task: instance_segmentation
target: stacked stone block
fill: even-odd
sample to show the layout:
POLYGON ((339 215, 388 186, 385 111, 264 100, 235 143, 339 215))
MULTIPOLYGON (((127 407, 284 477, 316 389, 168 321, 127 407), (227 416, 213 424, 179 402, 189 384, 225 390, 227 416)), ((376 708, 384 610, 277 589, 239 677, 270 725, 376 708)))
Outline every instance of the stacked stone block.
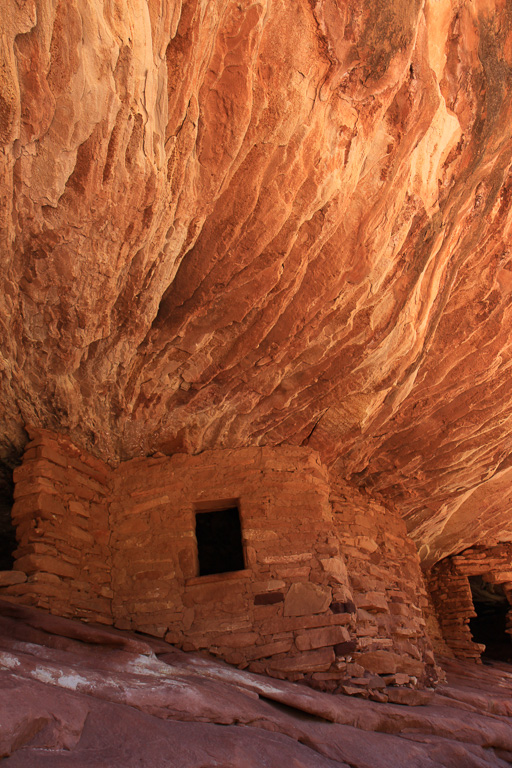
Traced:
POLYGON ((111 559, 108 505, 110 498, 110 467, 77 448, 65 439, 44 431, 28 429, 31 439, 26 448, 22 465, 14 471, 15 489, 12 516, 19 544, 15 554, 14 573, 23 574, 18 583, 5 586, 0 594, 4 598, 15 598, 21 602, 39 607, 61 616, 71 616, 102 623, 111 623, 111 559))
POLYGON ((327 474, 314 452, 299 448, 282 447, 209 452, 196 456, 180 455, 128 462, 116 471, 117 499, 111 506, 113 536, 114 590, 113 612, 115 625, 156 634, 187 650, 206 650, 240 666, 286 679, 338 679, 337 657, 352 642, 354 614, 340 607, 353 604, 347 574, 333 527, 327 474), (242 571, 199 577, 194 529, 196 510, 221 505, 224 499, 226 507, 237 503, 240 512, 246 568, 242 571))
MULTIPOLYGON (((415 546, 407 534, 405 524, 399 516, 385 505, 340 482, 332 484, 333 490, 331 497, 334 519, 342 553, 345 559, 355 606, 355 638, 358 646, 346 661, 347 676, 353 675, 354 665, 383 678, 388 685, 416 685, 418 681, 429 683, 436 680, 439 672, 435 664, 431 644, 427 634, 424 613, 428 600, 415 546)), ((364 678, 360 685, 369 686, 364 678)))

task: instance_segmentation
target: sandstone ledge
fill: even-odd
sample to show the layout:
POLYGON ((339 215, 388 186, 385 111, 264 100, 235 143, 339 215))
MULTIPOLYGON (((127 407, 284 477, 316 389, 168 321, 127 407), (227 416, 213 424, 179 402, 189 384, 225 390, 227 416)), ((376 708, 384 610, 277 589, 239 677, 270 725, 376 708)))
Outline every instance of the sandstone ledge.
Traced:
MULTIPOLYGON (((318 692, 290 682, 272 681, 255 674, 238 671, 208 657, 182 653, 162 641, 60 619, 29 608, 4 607, 0 621, 0 660, 2 695, 0 699, 0 755, 7 768, 97 768, 108 765, 194 768, 215 762, 230 768, 259 768, 263 762, 271 768, 291 763, 298 768, 394 768, 401 764, 418 768, 504 768, 512 757, 512 668, 502 665, 485 669, 468 663, 448 662, 448 681, 425 707, 360 701, 318 692)), ((396 702, 410 697, 399 695, 397 686, 396 702)))

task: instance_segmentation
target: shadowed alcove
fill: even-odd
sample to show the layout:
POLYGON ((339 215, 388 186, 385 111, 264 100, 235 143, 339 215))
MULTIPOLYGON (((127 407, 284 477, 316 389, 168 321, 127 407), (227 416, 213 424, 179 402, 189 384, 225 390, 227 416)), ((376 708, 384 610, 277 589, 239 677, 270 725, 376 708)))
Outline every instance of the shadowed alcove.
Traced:
POLYGON ((506 633, 507 623, 507 615, 511 607, 501 584, 491 584, 486 582, 481 575, 469 576, 474 608, 476 615, 470 619, 470 630, 475 642, 485 644, 486 648, 482 655, 482 659, 512 662, 512 643, 510 635, 506 633))
POLYGON ((237 506, 231 506, 227 508, 196 512, 196 535, 198 551, 199 575, 203 576, 241 570, 245 568, 239 511, 237 506))
POLYGON ((11 513, 13 502, 12 488, 2 484, 0 488, 0 570, 11 570, 13 565, 13 553, 17 545, 15 534, 15 529, 12 522, 11 513))

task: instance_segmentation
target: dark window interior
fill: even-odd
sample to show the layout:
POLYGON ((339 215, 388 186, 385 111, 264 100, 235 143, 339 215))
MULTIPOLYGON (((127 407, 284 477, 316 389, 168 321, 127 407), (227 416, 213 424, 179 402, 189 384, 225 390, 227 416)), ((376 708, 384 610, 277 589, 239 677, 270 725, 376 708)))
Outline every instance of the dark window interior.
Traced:
POLYGON ((506 633, 507 623, 507 614, 511 607, 501 585, 497 584, 490 584, 484 581, 481 576, 473 576, 469 578, 472 593, 474 609, 477 615, 470 619, 470 629, 474 641, 485 644, 486 648, 482 655, 482 659, 512 662, 512 640, 510 635, 506 633))
POLYGON ((242 543, 239 511, 237 507, 210 511, 201 511, 196 513, 196 534, 198 550, 199 568, 199 575, 202 576, 239 570, 243 570, 245 566, 242 543))

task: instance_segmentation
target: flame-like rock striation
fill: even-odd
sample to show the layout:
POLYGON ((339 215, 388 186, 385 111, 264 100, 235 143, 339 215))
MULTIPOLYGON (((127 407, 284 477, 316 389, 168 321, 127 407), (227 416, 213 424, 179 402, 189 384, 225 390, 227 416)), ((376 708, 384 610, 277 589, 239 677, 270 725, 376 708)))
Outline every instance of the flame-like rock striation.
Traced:
POLYGON ((17 458, 26 440, 22 425, 31 423, 63 431, 98 455, 119 459, 152 453, 283 443, 314 447, 337 474, 392 503, 404 515, 426 563, 478 541, 512 538, 509 509, 512 450, 511 302, 512 4, 507 0, 297 0, 125 0, 0 0, 2 63, 0 71, 1 382, 2 454, 6 467, 17 458))

